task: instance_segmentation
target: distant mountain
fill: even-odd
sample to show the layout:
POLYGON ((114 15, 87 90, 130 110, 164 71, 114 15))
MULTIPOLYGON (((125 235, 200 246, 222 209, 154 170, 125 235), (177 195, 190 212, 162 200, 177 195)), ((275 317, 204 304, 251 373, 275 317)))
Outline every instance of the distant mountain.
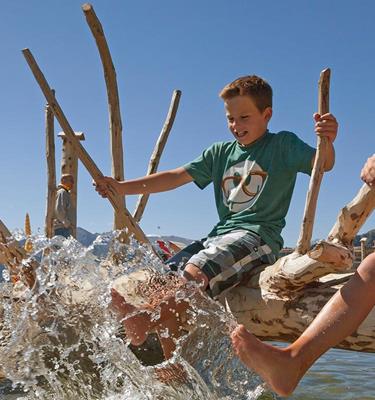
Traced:
MULTIPOLYGON (((90 246, 94 241, 100 234, 98 233, 92 233, 80 227, 77 227, 77 240, 86 247, 90 246)), ((161 236, 157 235, 147 235, 148 239, 153 243, 157 240, 160 240, 176 242, 186 245, 190 244, 194 240, 172 235, 165 235, 161 236)))
POLYGON ((86 247, 90 246, 99 235, 99 233, 91 233, 83 228, 79 227, 77 227, 77 241, 78 241, 83 245, 86 247))

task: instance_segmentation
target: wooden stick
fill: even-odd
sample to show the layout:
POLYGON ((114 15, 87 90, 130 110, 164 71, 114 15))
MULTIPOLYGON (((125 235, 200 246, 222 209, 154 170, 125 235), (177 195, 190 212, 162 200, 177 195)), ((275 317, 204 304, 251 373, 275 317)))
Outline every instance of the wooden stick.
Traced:
MULTIPOLYGON (((106 85, 109 108, 110 136, 110 140, 112 160, 112 176, 119 181, 124 181, 123 145, 122 140, 122 125, 118 89, 115 69, 102 26, 91 4, 85 3, 82 7, 87 22, 96 42, 102 63, 106 85)), ((121 229, 127 226, 124 218, 125 214, 115 210, 114 215, 114 229, 121 229)), ((116 195, 116 203, 121 204, 125 207, 125 197, 116 195)))
MULTIPOLYGON (((296 251, 300 254, 305 254, 309 250, 314 222, 317 200, 324 170, 324 166, 326 158, 326 153, 327 139, 324 137, 318 137, 316 154, 305 205, 304 215, 300 234, 296 248, 296 251)), ((321 116, 329 112, 329 93, 330 73, 330 69, 326 69, 321 72, 319 83, 319 90, 318 111, 321 116)))
MULTIPOLYGON (((55 154, 54 127, 54 118, 53 113, 49 104, 47 103, 45 110, 45 132, 46 148, 47 170, 47 202, 46 206, 45 227, 45 234, 47 238, 51 238, 53 235, 53 225, 54 213, 56 198, 56 177, 55 154)), ((55 92, 52 90, 53 96, 55 92)))
MULTIPOLYGON (((47 101, 50 105, 56 118, 67 137, 71 140, 72 144, 75 148, 77 155, 92 177, 95 181, 103 177, 103 175, 87 152, 75 136, 74 132, 64 114, 49 86, 44 76, 29 49, 24 49, 22 52, 47 101)), ((148 239, 126 208, 116 202, 116 198, 112 192, 108 194, 108 198, 115 210, 120 213, 124 213, 124 218, 126 218, 128 230, 132 233, 137 240, 144 243, 149 243, 148 239)))
MULTIPOLYGON (((156 172, 158 167, 161 156, 173 125, 178 108, 179 103, 181 95, 181 91, 176 89, 173 93, 168 113, 164 124, 152 154, 150 160, 147 172, 147 175, 150 175, 156 172)), ((139 196, 133 216, 138 223, 141 219, 149 197, 149 194, 143 194, 139 196)))
MULTIPOLYGON (((61 176, 64 174, 72 174, 74 182, 73 186, 70 191, 70 208, 71 224, 70 226, 72 235, 75 239, 77 236, 77 214, 78 192, 79 181, 78 178, 78 157, 76 153, 75 149, 70 140, 66 136, 64 132, 60 132, 58 135, 62 140, 61 170, 61 176)), ((85 141, 85 136, 83 132, 74 132, 76 138, 80 141, 85 141)))
POLYGON ((2 256, 2 260, 7 267, 11 275, 18 273, 17 266, 26 256, 26 251, 17 241, 13 239, 11 233, 4 223, 0 219, 0 252, 2 256))

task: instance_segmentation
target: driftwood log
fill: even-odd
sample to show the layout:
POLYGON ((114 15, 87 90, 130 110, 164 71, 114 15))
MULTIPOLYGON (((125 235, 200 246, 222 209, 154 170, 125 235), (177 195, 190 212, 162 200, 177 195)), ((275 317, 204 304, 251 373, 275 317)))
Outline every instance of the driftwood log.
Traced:
MULTIPOLYGON (((102 63, 107 92, 109 117, 110 144, 112 160, 112 176, 119 181, 124 181, 123 145, 122 140, 122 124, 116 72, 102 26, 91 4, 86 3, 81 6, 87 22, 96 42, 99 53, 102 63)), ((119 212, 115 209, 114 214, 114 229, 122 229, 126 227, 127 223, 123 213, 119 212)), ((125 207, 125 197, 116 195, 116 203, 125 207)))
MULTIPOLYGON (((83 164, 94 180, 97 180, 103 176, 102 172, 98 168, 88 153, 75 136, 75 134, 63 112, 42 72, 36 62, 32 54, 29 49, 24 49, 22 52, 32 72, 53 112, 55 117, 59 123, 65 134, 71 141, 76 153, 83 164)), ((108 198, 117 213, 122 213, 124 218, 126 221, 126 226, 130 233, 133 234, 136 239, 142 243, 149 243, 148 239, 127 209, 123 205, 118 202, 118 198, 113 193, 109 193, 108 198)))
MULTIPOLYGON (((47 238, 51 238, 53 235, 53 223, 55 206, 56 198, 56 174, 55 151, 54 128, 54 118, 52 110, 47 102, 45 109, 45 139, 46 149, 47 171, 47 199, 46 204, 45 227, 45 234, 47 238)), ((54 96, 54 90, 53 93, 54 96)))
MULTIPOLYGON (((243 324, 258 337, 264 340, 293 341, 303 332, 319 312, 324 305, 342 285, 349 280, 352 273, 343 273, 352 266, 351 245, 354 237, 375 206, 375 191, 365 184, 354 199, 340 211, 336 222, 330 233, 326 242, 321 242, 313 249, 304 255, 293 253, 278 260, 275 264, 259 269, 253 273, 246 285, 235 288, 226 295, 227 303, 238 322, 243 324)), ((375 352, 375 310, 372 311, 356 332, 341 343, 337 347, 356 351, 375 352)))
MULTIPOLYGON (((161 156, 173 125, 178 108, 179 103, 181 95, 181 91, 175 90, 173 93, 170 105, 166 119, 161 132, 155 146, 152 154, 150 160, 147 172, 147 176, 153 174, 158 171, 157 170, 161 156)), ((150 194, 144 194, 139 196, 135 209, 133 216, 138 223, 141 219, 149 198, 150 194)))
MULTIPOLYGON (((77 235, 77 210, 78 176, 78 158, 71 140, 66 136, 64 132, 60 132, 58 135, 62 140, 61 172, 61 176, 64 174, 69 174, 73 176, 74 184, 70 191, 71 203, 71 210, 72 222, 71 227, 72 231, 72 235, 75 239, 77 235)), ((85 141, 85 136, 83 132, 74 132, 75 136, 79 141, 85 141)))

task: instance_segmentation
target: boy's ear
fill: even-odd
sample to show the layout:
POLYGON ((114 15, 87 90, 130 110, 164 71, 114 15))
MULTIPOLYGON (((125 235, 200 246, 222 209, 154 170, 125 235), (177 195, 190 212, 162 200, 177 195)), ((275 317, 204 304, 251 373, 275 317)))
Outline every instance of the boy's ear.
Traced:
POLYGON ((270 118, 271 119, 273 111, 271 107, 267 107, 264 111, 263 114, 265 118, 266 122, 269 122, 270 118))

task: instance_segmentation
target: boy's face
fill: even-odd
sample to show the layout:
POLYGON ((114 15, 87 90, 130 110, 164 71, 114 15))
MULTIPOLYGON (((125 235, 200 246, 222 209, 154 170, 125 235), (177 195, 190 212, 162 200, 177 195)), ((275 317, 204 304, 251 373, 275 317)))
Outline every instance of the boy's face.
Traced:
POLYGON ((229 130, 232 132, 232 133, 237 141, 242 145, 249 145, 263 135, 267 128, 268 123, 272 115, 272 108, 270 107, 266 108, 263 112, 259 111, 251 97, 244 95, 240 95, 224 101, 229 130))

